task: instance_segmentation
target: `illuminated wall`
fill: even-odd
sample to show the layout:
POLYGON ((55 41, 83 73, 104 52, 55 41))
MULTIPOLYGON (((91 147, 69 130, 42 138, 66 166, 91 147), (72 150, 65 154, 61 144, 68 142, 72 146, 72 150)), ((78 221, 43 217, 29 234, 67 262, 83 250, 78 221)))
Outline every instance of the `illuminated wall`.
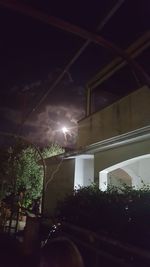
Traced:
POLYGON ((103 170, 103 171, 99 172, 99 188, 104 191, 106 190, 109 185, 113 186, 122 187, 124 183, 125 184, 129 186, 133 186, 136 189, 140 188, 144 185, 142 184, 149 185, 150 187, 150 154, 146 154, 135 158, 130 159, 126 161, 116 164, 115 165, 103 170))
POLYGON ((108 168, 114 165, 136 157, 141 156, 146 154, 150 154, 150 138, 145 139, 147 140, 131 142, 126 144, 120 145, 116 145, 115 147, 107 149, 104 149, 94 154, 94 177, 97 178, 99 177, 99 172, 108 168))
POLYGON ((136 129, 141 128, 150 124, 150 91, 148 87, 144 86, 144 87, 132 93, 111 105, 79 121, 78 126, 78 148, 82 148, 91 144, 122 134, 127 133, 136 129))
POLYGON ((80 186, 87 186, 94 182, 94 156, 92 155, 79 155, 81 156, 77 156, 75 160, 75 172, 74 187, 77 188, 80 186))

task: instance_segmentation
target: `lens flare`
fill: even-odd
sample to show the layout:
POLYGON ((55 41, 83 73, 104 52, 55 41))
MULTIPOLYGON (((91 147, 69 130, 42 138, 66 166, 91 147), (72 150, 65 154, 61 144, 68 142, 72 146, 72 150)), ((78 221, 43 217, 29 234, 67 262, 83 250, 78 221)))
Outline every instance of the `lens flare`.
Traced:
POLYGON ((68 129, 64 126, 62 129, 63 134, 66 134, 68 131, 68 129))

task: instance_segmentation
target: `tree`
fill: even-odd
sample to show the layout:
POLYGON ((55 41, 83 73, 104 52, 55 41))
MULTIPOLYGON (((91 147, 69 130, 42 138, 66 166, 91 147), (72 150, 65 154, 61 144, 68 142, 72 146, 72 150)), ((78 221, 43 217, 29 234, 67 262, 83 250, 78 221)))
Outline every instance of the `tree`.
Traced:
POLYGON ((51 145, 43 149, 42 153, 43 157, 43 158, 47 158, 50 157, 64 153, 64 149, 57 144, 51 144, 51 145))
MULTIPOLYGON (((23 203, 27 206, 30 205, 32 201, 37 199, 41 197, 42 192, 43 180, 43 169, 41 165, 38 162, 40 159, 39 155, 35 149, 33 147, 29 146, 21 151, 18 158, 17 163, 16 173, 17 177, 17 190, 19 191, 23 189, 24 190, 25 188, 26 192, 25 199, 25 203, 23 203)), ((43 158, 51 157, 55 155, 62 154, 63 150, 60 146, 56 144, 52 144, 51 146, 45 148, 42 152, 43 158)))
POLYGON ((29 206, 32 202, 33 200, 38 198, 41 197, 42 188, 43 172, 42 168, 43 167, 38 164, 39 156, 33 147, 29 146, 21 151, 18 156, 15 166, 16 180, 16 188, 17 192, 26 190, 25 191, 25 201, 24 206, 29 206))
MULTIPOLYGON (((4 179, 7 180, 7 191, 9 186, 11 192, 16 194, 21 191, 25 191, 24 204, 25 207, 29 207, 33 201, 41 197, 42 193, 43 177, 43 167, 39 163, 40 158, 39 154, 36 149, 32 145, 28 146, 19 143, 13 147, 9 148, 9 149, 2 153, 1 158, 0 166, 3 171, 2 174, 4 179)), ((52 156, 57 155, 63 152, 63 149, 56 144, 53 144, 40 151, 44 158, 52 156)))
POLYGON ((1 148, 0 153, 0 198, 1 200, 4 196, 6 191, 10 190, 9 189, 8 187, 10 187, 12 183, 12 178, 11 180, 12 176, 10 171, 10 167, 11 155, 10 150, 8 149, 1 148))

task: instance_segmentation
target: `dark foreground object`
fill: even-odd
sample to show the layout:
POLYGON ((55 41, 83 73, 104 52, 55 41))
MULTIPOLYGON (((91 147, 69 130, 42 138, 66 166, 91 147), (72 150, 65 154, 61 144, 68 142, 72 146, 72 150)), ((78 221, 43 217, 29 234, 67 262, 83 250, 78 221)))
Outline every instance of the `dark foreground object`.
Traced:
POLYGON ((22 249, 22 245, 14 236, 10 236, 7 234, 0 233, 0 267, 27 267, 34 266, 34 267, 38 266, 39 260, 38 256, 39 254, 38 252, 36 256, 35 258, 34 255, 32 257, 26 256, 23 253, 22 249))
MULTIPOLYGON (((54 236, 50 235, 50 241, 57 237, 63 237, 68 238, 74 242, 78 248, 82 256, 84 261, 85 267, 105 267, 110 266, 121 267, 146 267, 150 266, 150 256, 149 251, 139 247, 131 245, 127 243, 118 241, 108 235, 104 234, 98 235, 95 233, 76 226, 65 223, 59 226, 57 230, 54 234, 54 236)), ((14 236, 10 236, 7 234, 0 234, 0 267, 39 267, 40 257, 40 250, 36 248, 35 253, 29 256, 25 255, 23 251, 23 246, 14 236)))

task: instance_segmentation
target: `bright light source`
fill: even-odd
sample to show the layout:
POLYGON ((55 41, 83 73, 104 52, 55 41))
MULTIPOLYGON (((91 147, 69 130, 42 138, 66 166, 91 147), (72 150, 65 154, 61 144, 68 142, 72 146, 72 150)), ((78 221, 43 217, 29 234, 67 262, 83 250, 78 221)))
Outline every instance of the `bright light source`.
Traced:
POLYGON ((63 127, 62 130, 63 134, 66 134, 68 131, 69 130, 65 127, 63 127))

